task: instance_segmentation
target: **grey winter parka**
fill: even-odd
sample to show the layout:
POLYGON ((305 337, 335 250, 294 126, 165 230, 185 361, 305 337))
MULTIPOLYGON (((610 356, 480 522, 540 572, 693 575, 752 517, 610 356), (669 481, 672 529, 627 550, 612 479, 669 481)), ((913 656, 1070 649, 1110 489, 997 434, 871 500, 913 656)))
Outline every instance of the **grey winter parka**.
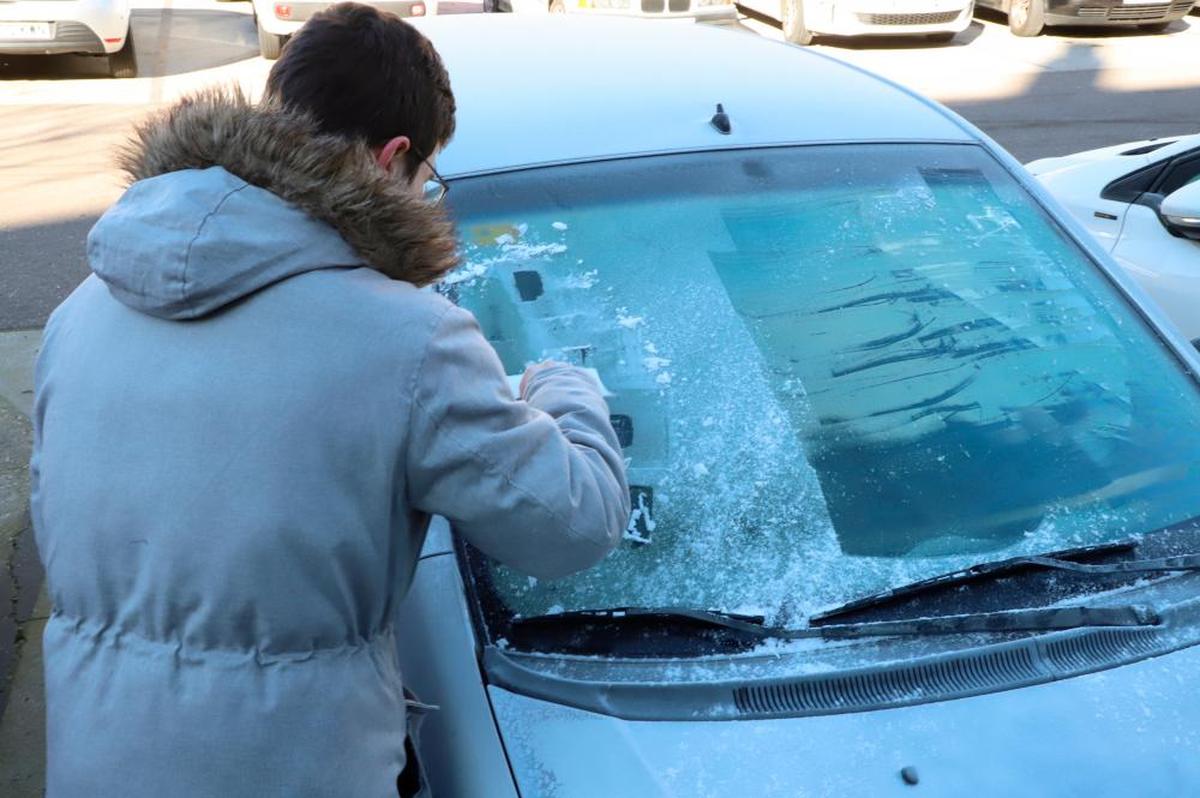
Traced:
POLYGON ((471 315, 423 287, 455 264, 450 224, 376 171, 362 146, 318 134, 304 116, 249 104, 237 95, 211 93, 188 100, 144 126, 124 162, 135 181, 89 235, 88 256, 93 273, 51 316, 37 368, 32 511, 54 609, 45 637, 49 798, 168 796, 392 796, 404 758, 405 713, 391 617, 409 584, 431 513, 488 554, 539 577, 561 576, 597 562, 616 544, 630 512, 622 460, 604 402, 587 374, 565 366, 538 370, 520 400, 513 399, 501 365, 471 315))

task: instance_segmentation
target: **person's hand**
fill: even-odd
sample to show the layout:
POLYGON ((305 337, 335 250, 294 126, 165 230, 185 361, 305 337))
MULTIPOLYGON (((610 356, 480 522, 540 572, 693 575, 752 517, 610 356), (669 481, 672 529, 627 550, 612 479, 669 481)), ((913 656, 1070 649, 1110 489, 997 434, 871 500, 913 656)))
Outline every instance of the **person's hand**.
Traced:
POLYGON ((569 364, 560 361, 546 360, 527 367, 522 377, 519 387, 519 398, 525 398, 527 384, 537 372, 544 369, 554 367, 569 367, 569 364))

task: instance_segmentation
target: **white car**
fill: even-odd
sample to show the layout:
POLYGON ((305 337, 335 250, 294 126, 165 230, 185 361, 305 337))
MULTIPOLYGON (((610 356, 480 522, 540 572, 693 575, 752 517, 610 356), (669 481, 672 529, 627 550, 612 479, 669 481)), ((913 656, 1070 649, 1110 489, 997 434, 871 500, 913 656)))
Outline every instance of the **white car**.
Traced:
MULTIPOLYGON (((261 55, 270 61, 278 58, 287 39, 298 30, 312 15, 333 5, 336 0, 317 0, 313 2, 277 2, 273 0, 252 0, 253 9, 261 55)), ((402 17, 421 17, 437 14, 438 0, 383 0, 379 2, 368 1, 364 3, 402 17)))
POLYGON ((1192 341, 1200 340, 1200 243, 1196 218, 1200 216, 1200 134, 1133 142, 1061 157, 1036 160, 1026 166, 1100 242, 1192 341))
POLYGON ((137 65, 130 25, 130 0, 10 0, 0 3, 0 55, 38 55, 79 54, 107 57, 111 76, 117 78, 136 78, 137 65))
POLYGON ((509 375, 546 356, 597 370, 627 463, 634 510, 622 545, 593 570, 555 581, 537 581, 463 544, 445 519, 434 519, 396 624, 400 670, 420 700, 416 750, 434 795, 494 798, 896 796, 1183 796, 1200 788, 1200 645, 1200 354, 1164 321, 1102 247, 1012 158, 952 112, 868 73, 814 52, 715 26, 553 16, 471 15, 421 21, 449 69, 459 110, 456 136, 439 158, 465 261, 438 289, 473 312, 509 375))
POLYGON ((974 6, 973 0, 739 0, 738 4, 755 12, 780 21, 785 39, 794 44, 809 45, 818 34, 841 36, 890 36, 923 37, 934 42, 947 43, 971 24, 974 6))

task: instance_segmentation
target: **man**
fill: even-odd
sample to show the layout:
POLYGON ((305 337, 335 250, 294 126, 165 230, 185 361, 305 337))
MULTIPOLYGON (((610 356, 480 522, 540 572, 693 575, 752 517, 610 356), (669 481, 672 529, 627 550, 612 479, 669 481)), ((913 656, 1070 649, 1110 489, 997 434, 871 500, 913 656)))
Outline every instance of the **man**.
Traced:
POLYGON ((454 128, 454 102, 446 72, 428 40, 396 17, 346 3, 314 18, 292 41, 270 75, 266 102, 256 108, 236 94, 210 92, 185 101, 142 126, 122 157, 133 183, 88 236, 92 274, 52 315, 37 369, 32 512, 54 609, 45 634, 49 796, 393 796, 404 761, 405 707, 390 619, 411 580, 430 514, 446 515, 460 534, 488 554, 538 577, 553 578, 590 566, 615 546, 630 512, 620 450, 596 385, 586 373, 558 363, 531 368, 515 401, 498 360, 469 314, 426 289, 457 262, 451 226, 422 190, 454 128))

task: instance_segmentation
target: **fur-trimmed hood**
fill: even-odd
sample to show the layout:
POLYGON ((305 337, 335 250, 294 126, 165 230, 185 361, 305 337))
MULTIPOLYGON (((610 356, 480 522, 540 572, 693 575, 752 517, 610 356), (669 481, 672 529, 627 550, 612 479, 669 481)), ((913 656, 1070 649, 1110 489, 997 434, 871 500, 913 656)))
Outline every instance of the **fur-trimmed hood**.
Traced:
POLYGON ((391 278, 423 286, 434 282, 457 265, 455 233, 443 211, 410 194, 375 166, 366 144, 320 133, 309 116, 270 104, 253 105, 237 90, 215 89, 191 96, 139 126, 132 140, 120 151, 119 164, 132 181, 123 198, 105 214, 88 237, 89 264, 120 300, 141 311, 167 318, 199 317, 286 277, 316 269, 367 265, 391 278))

